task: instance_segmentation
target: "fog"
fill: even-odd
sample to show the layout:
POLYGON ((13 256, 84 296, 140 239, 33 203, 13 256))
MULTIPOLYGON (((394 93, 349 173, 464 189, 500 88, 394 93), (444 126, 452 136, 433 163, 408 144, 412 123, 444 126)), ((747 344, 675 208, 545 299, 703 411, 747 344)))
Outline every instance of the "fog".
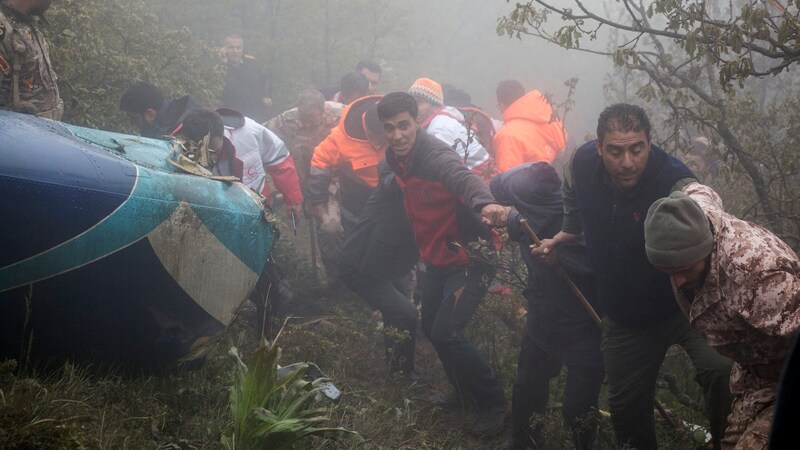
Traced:
MULTIPOLYGON (((532 36, 524 36, 520 39, 497 35, 496 29, 498 18, 511 12, 515 4, 502 1, 466 1, 448 0, 435 3, 420 1, 411 2, 408 10, 414 30, 405 37, 398 35, 397 39, 414 39, 416 50, 409 55, 375 55, 378 60, 387 61, 393 74, 389 75, 383 90, 407 88, 416 77, 430 77, 442 83, 452 84, 470 93, 475 104, 484 108, 493 115, 499 117, 494 90, 500 80, 512 78, 519 79, 528 90, 537 89, 546 94, 550 94, 554 103, 564 102, 567 92, 564 82, 574 77, 579 79, 574 95, 575 109, 565 117, 572 144, 582 142, 585 133, 593 133, 598 115, 605 103, 603 89, 606 74, 612 71, 613 63, 608 58, 575 50, 569 51, 532 36)), ((558 16, 551 16, 551 20, 557 22, 558 16)))
MULTIPOLYGON (((563 102, 568 91, 563 82, 575 76, 579 79, 574 97, 575 109, 567 115, 565 122, 573 143, 582 141, 584 135, 594 130, 597 116, 604 105, 603 86, 605 76, 614 67, 608 58, 577 51, 568 51, 531 36, 520 39, 497 35, 497 20, 514 9, 515 3, 502 0, 409 0, 402 2, 383 0, 298 0, 289 2, 276 0, 261 2, 229 0, 224 17, 210 17, 209 11, 220 6, 207 0, 175 0, 181 4, 196 6, 207 4, 207 8, 192 8, 191 15, 178 19, 179 24, 189 26, 198 39, 219 44, 226 33, 239 32, 245 39, 245 49, 263 63, 272 80, 273 97, 279 109, 292 106, 298 92, 309 85, 320 87, 336 85, 343 74, 352 70, 358 60, 371 59, 383 66, 382 93, 407 89, 417 77, 426 77, 461 88, 471 94, 474 103, 499 118, 494 91, 499 80, 518 78, 528 90, 537 89, 552 96, 554 103, 563 102)), ((551 14, 550 22, 559 23, 559 17, 551 14)))

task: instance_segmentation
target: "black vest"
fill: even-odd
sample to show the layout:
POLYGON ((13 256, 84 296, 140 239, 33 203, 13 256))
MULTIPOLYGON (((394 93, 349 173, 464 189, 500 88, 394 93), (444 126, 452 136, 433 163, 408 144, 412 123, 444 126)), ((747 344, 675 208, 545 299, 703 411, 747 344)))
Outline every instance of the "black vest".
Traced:
POLYGON ((685 165, 656 146, 651 146, 647 166, 638 184, 615 195, 602 161, 597 152, 596 141, 591 141, 580 147, 575 153, 572 169, 573 181, 591 262, 598 280, 601 303, 606 314, 614 321, 625 326, 642 327, 668 317, 678 311, 668 275, 656 270, 648 261, 645 250, 644 223, 649 208, 655 200, 669 195, 673 185, 680 179, 695 176, 685 165))

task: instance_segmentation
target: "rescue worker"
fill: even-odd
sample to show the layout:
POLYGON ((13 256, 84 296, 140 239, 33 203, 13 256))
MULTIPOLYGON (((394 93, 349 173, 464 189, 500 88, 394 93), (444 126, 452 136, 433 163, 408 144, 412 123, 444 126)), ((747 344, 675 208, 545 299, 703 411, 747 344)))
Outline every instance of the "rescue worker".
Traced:
POLYGON ((415 343, 419 313, 412 299, 415 284, 413 268, 419 259, 419 254, 410 225, 403 206, 403 196, 396 184, 390 183, 394 175, 383 160, 380 165, 381 178, 392 187, 382 192, 375 191, 362 210, 357 222, 342 246, 339 262, 339 276, 343 283, 362 298, 371 308, 381 311, 384 327, 385 356, 389 374, 400 373, 408 380, 414 381, 420 378, 415 365, 415 343))
POLYGON ((341 103, 326 101, 321 93, 314 89, 306 89, 300 93, 296 107, 286 111, 267 121, 264 126, 277 135, 286 145, 297 164, 301 185, 305 189, 309 177, 310 163, 314 148, 322 142, 338 124, 344 107, 341 103))
POLYGON ((277 135, 288 147, 300 169, 301 181, 303 185, 308 176, 311 156, 314 148, 322 142, 338 124, 344 107, 341 103, 326 101, 321 93, 314 89, 306 89, 299 94, 297 106, 280 114, 263 124, 277 135))
POLYGON ((617 104, 604 109, 598 120, 597 140, 588 142, 577 149, 565 166, 562 192, 564 207, 563 228, 551 239, 544 239, 541 246, 533 249, 534 254, 546 261, 552 261, 553 252, 559 245, 577 239, 583 232, 592 265, 597 277, 600 303, 604 311, 602 344, 612 425, 620 445, 627 445, 640 450, 657 448, 653 404, 659 369, 670 346, 677 343, 686 351, 695 369, 695 379, 702 389, 714 444, 718 449, 730 405, 729 378, 731 363, 709 346, 683 315, 675 302, 669 278, 649 264, 645 250, 644 223, 648 208, 657 200, 697 180, 687 167, 651 142, 650 121, 643 109, 635 105, 617 104))
MULTIPOLYGON (((285 142, 296 163, 302 189, 307 193, 311 161, 314 150, 331 132, 339 123, 344 107, 341 103, 326 101, 321 93, 314 89, 306 89, 300 93, 296 107, 269 120, 265 125, 285 142)), ((309 240, 312 247, 316 245, 316 249, 310 248, 313 256, 318 248, 328 278, 333 279, 337 276, 337 259, 341 241, 338 229, 340 220, 338 215, 339 207, 337 196, 338 184, 332 181, 329 188, 328 214, 322 218, 325 223, 336 222, 337 230, 331 233, 319 232, 319 223, 312 220, 309 231, 311 235, 309 240)))
POLYGON ((426 78, 421 78, 416 80, 408 90, 417 102, 419 110, 418 124, 429 133, 448 144, 461 158, 462 162, 470 169, 482 176, 488 166, 490 157, 488 152, 479 142, 476 131, 466 124, 464 116, 457 108, 445 106, 443 91, 440 84, 433 80, 426 78))
POLYGON ((503 431, 507 404, 502 387, 485 360, 465 335, 464 330, 485 296, 493 276, 491 265, 470 257, 463 246, 476 240, 479 234, 486 238, 492 235, 484 225, 504 226, 507 218, 507 209, 497 204, 485 183, 465 166, 461 158, 446 144, 418 127, 417 101, 408 93, 396 92, 387 95, 378 103, 378 112, 389 147, 386 153, 386 161, 396 176, 393 180, 380 183, 377 196, 397 186, 403 194, 405 210, 421 255, 427 266, 422 289, 422 329, 433 345, 453 388, 451 392, 432 399, 435 404, 454 406, 460 404, 462 398, 473 398, 480 408, 472 431, 476 436, 492 435, 503 431))
MULTIPOLYGON (((465 90, 446 84, 442 85, 444 104, 457 108, 464 115, 466 123, 469 123, 475 131, 475 135, 481 145, 486 149, 490 156, 490 160, 494 165, 494 158, 493 137, 496 131, 496 127, 501 126, 502 122, 493 118, 484 110, 473 104, 471 96, 465 90)), ((490 179, 498 173, 492 168, 489 175, 483 178, 490 179)))
POLYGON ((126 113, 133 124, 139 129, 142 136, 150 138, 160 138, 174 133, 178 128, 188 113, 202 107, 194 98, 188 95, 172 101, 168 101, 161 89, 150 83, 144 82, 136 82, 127 89, 120 98, 120 109, 126 113))
POLYGON ((339 125, 315 148, 312 156, 308 192, 306 199, 314 216, 320 220, 328 211, 329 188, 335 173, 338 174, 341 209, 340 225, 345 233, 357 222, 358 216, 378 183, 378 164, 384 156, 386 144, 377 116, 376 107, 381 95, 363 97, 348 105, 343 112, 339 125))
MULTIPOLYGON (((195 110, 188 113, 183 121, 177 134, 197 144, 209 136, 209 148, 215 152, 218 158, 211 170, 214 175, 236 176, 249 188, 265 196, 269 205, 271 200, 266 181, 266 174, 270 174, 276 187, 284 197, 288 214, 299 220, 300 207, 303 199, 292 158, 282 141, 269 130, 238 112, 227 108, 221 108, 216 111, 204 110, 195 110)), ((258 309, 257 317, 266 317, 265 308, 273 312, 284 304, 290 301, 293 295, 286 285, 282 272, 270 257, 251 295, 251 299, 258 309), (268 297, 273 302, 266 302, 268 297)), ((270 324, 259 321, 259 333, 263 334, 263 327, 270 324)))
MULTIPOLYGON (((560 374, 562 366, 566 365, 568 369, 562 411, 565 423, 571 428, 575 448, 580 450, 592 448, 597 425, 596 409, 598 397, 605 372, 600 347, 600 329, 567 284, 553 267, 533 257, 529 250, 534 241, 524 228, 521 221, 525 219, 538 238, 550 238, 561 229, 563 212, 561 197, 561 182, 554 168, 545 162, 522 164, 493 178, 490 185, 493 196, 504 205, 516 207, 508 214, 508 238, 519 243, 528 271, 528 278, 523 295, 528 301, 527 321, 520 348, 517 373, 512 399, 512 441, 507 449, 545 448, 546 444, 541 428, 549 398, 549 381, 560 374), (531 417, 535 414, 535 426, 531 426, 531 417)), ((558 255, 559 264, 598 311, 595 281, 583 240, 575 240, 559 247, 558 255)))
POLYGON ((293 160, 283 142, 273 133, 266 128, 236 111, 228 108, 221 108, 215 111, 205 110, 196 110, 188 113, 177 133, 192 141, 198 141, 214 130, 211 136, 214 140, 212 149, 232 154, 233 161, 230 168, 219 167, 222 175, 232 175, 238 177, 245 186, 262 195, 271 203, 271 197, 266 177, 269 173, 275 186, 283 196, 287 209, 287 215, 295 215, 295 219, 299 220, 303 198, 293 160), (222 122, 222 139, 217 133, 217 116, 222 122))
POLYGON ((526 93, 524 88, 518 80, 504 80, 499 83, 496 89, 497 102, 503 116, 504 124, 496 133, 493 139, 496 167, 501 173, 523 163, 542 161, 550 163, 565 149, 567 136, 562 123, 554 114, 551 105, 537 89, 526 93))
POLYGON ((770 430, 779 378, 794 336, 800 327, 800 260, 791 248, 765 228, 739 219, 725 212, 720 197, 709 186, 693 183, 667 197, 657 200, 649 209, 645 222, 646 255, 655 268, 670 276, 677 303, 692 324, 716 350, 733 360, 730 388, 734 401, 723 440, 723 449, 765 449, 770 430))
POLYGON ((41 23, 45 20, 43 16, 52 4, 52 0, 0 0, 0 108, 30 114, 53 120, 60 120, 63 112, 63 102, 60 97, 57 81, 57 77, 50 59, 48 43, 41 30, 41 23))

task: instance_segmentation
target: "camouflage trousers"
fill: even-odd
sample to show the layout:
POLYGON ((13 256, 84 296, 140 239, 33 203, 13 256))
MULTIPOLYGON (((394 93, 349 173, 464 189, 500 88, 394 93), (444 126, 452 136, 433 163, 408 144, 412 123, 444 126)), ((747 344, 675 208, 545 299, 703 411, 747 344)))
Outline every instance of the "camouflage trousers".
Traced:
POLYGON ((722 450, 762 450, 767 448, 771 427, 774 408, 774 404, 765 408, 754 417, 747 417, 743 414, 740 415, 742 406, 740 401, 735 400, 732 406, 732 411, 728 419, 729 424, 725 431, 722 443, 722 450))
POLYGON ((45 111, 38 111, 35 105, 30 102, 22 102, 17 107, 7 106, 0 107, 0 109, 5 109, 23 114, 34 115, 42 118, 60 121, 63 113, 64 107, 63 101, 59 100, 58 104, 55 108, 45 111))

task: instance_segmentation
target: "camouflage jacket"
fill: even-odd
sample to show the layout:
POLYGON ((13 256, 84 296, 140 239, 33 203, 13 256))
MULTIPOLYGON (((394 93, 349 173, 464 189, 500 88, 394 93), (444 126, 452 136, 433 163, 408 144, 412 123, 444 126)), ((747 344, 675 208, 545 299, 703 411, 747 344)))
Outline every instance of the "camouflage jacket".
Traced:
POLYGON ((709 219, 714 237, 709 269, 703 284, 694 293, 693 299, 686 297, 687 293, 676 290, 676 299, 694 327, 700 331, 711 346, 734 362, 731 378, 731 390, 739 403, 736 409, 748 417, 753 417, 774 401, 781 368, 790 348, 793 336, 800 327, 800 261, 792 249, 772 233, 760 226, 744 221, 724 212, 720 198, 712 189, 699 183, 692 183, 682 188, 684 192, 698 203, 709 219))
POLYGON ((40 29, 40 22, 44 20, 38 16, 26 16, 17 12, 10 7, 7 0, 0 0, 0 108, 31 112, 43 117, 59 120, 63 109, 57 85, 57 78, 49 57, 49 46, 40 29))
POLYGON ((276 134, 293 150, 301 148, 305 148, 311 151, 330 134, 331 129, 337 126, 345 105, 336 102, 326 101, 324 105, 323 121, 318 127, 314 128, 306 126, 300 121, 297 107, 284 112, 265 123, 265 126, 276 134))

